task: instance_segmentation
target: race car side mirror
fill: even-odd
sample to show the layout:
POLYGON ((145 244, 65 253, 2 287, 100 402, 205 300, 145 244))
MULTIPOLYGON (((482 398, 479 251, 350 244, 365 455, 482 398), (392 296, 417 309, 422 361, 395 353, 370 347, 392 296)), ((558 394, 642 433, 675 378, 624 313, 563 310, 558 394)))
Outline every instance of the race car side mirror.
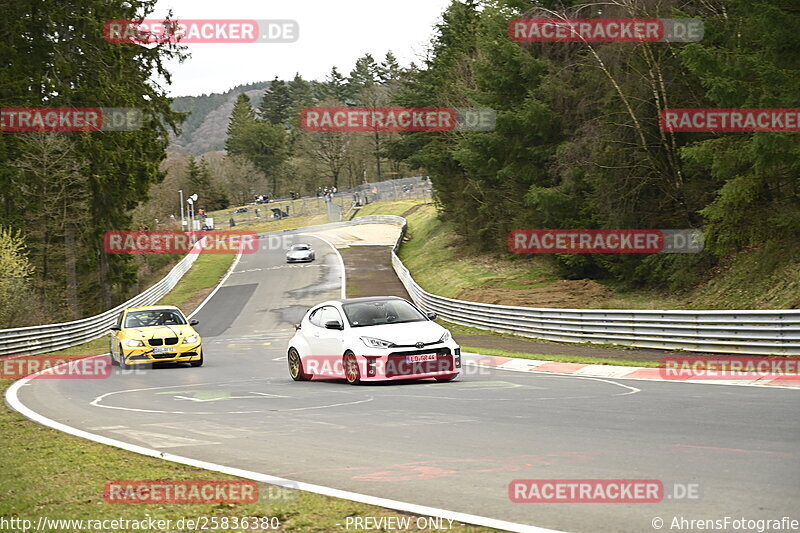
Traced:
POLYGON ((189 322, 189 325, 192 326, 199 324, 199 320, 195 319, 191 319, 189 322))

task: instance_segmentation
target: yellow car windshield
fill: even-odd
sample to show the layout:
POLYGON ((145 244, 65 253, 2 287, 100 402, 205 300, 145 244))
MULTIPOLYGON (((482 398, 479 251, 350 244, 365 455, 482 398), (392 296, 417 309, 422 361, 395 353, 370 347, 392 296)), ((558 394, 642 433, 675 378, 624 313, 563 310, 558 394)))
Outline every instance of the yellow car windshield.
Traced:
POLYGON ((169 325, 186 325, 186 320, 179 312, 172 310, 142 310, 128 313, 125 320, 124 328, 136 328, 169 325))

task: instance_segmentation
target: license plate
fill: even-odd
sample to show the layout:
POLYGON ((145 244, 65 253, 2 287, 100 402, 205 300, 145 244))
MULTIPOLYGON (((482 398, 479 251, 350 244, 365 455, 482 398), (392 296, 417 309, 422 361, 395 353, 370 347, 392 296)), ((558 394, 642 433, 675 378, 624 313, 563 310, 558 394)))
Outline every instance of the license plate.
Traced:
POLYGON ((419 355, 414 355, 406 356, 406 362, 411 363, 421 362, 428 361, 433 361, 437 360, 437 354, 423 354, 419 355))
POLYGON ((167 346, 169 347, 156 347, 152 349, 152 353, 175 353, 176 349, 171 346, 167 346))

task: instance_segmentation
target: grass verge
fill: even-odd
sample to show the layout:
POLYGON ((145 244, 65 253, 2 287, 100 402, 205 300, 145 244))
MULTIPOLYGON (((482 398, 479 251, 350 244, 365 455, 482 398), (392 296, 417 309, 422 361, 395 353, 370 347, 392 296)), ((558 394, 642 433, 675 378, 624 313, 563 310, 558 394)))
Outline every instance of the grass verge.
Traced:
POLYGON ((414 206, 426 203, 429 200, 422 198, 412 199, 393 201, 374 202, 362 207, 357 213, 356 217, 361 217, 371 215, 393 215, 400 216, 414 207, 414 206))
MULTIPOLYGON (((566 300, 561 304, 541 305, 545 307, 569 307, 618 309, 800 309, 800 244, 793 242, 771 242, 760 247, 744 250, 727 257, 692 288, 677 292, 652 288, 636 290, 623 289, 620 284, 602 280, 591 282, 605 291, 593 291, 588 299, 579 305, 572 305, 566 300)), ((548 287, 557 292, 562 288, 558 273, 549 257, 510 257, 499 254, 473 253, 467 243, 459 237, 453 224, 439 220, 434 205, 423 205, 408 215, 408 239, 401 247, 399 255, 418 283, 427 291, 446 297, 457 298, 463 292, 499 289, 510 289, 513 297, 513 290, 537 289, 548 287)))
POLYGON ((463 245, 456 236, 452 225, 439 221, 434 205, 423 205, 408 216, 408 240, 401 246, 399 256, 419 284, 429 292, 446 297, 456 298, 464 288, 533 288, 548 285, 557 279, 546 262, 535 260, 531 262, 497 260, 488 255, 464 254, 463 245))
POLYGON ((542 360, 558 362, 584 364, 624 366, 658 368, 662 366, 659 362, 645 361, 636 361, 608 358, 563 355, 524 353, 497 349, 463 346, 461 348, 463 352, 469 352, 478 354, 536 360, 542 360))
MULTIPOLYGON (((31 520, 36 524, 39 518, 83 520, 123 520, 170 519, 174 524, 181 518, 214 517, 276 517, 280 522, 280 531, 323 532, 342 530, 347 516, 403 516, 394 511, 331 497, 296 491, 290 493, 297 498, 287 503, 225 504, 143 504, 131 505, 109 504, 103 499, 104 482, 112 480, 232 480, 238 478, 144 456, 77 438, 37 424, 4 406, 0 410, 0 433, 4 438, 4 446, 0 447, 0 464, 5 465, 0 480, 0 515, 6 519, 14 517, 31 520)), ((43 529, 39 531, 98 531, 90 527, 80 527, 74 524, 43 529)), ((473 526, 457 526, 452 531, 474 533, 494 530, 473 526)), ((0 380, 0 393, 4 394, 12 381, 0 380)), ((114 529, 114 531, 142 531, 136 527, 114 529)), ((186 531, 174 526, 157 531, 186 531)), ((233 528, 224 531, 247 531, 233 528)))

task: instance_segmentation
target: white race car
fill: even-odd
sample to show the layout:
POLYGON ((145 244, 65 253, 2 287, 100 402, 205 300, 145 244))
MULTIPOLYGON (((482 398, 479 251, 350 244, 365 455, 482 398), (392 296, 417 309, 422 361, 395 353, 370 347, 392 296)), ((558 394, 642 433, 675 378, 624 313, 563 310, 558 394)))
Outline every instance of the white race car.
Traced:
POLYGON ((313 378, 344 378, 351 384, 367 381, 431 378, 441 381, 450 381, 456 378, 461 370, 460 346, 453 340, 449 331, 433 321, 436 317, 435 313, 423 313, 414 305, 399 297, 370 297, 326 301, 312 308, 306 313, 289 343, 287 351, 290 375, 296 382, 313 378))
POLYGON ((311 262, 315 260, 315 253, 310 244, 304 243, 299 243, 293 245, 286 255, 286 260, 288 263, 295 262, 311 262))

